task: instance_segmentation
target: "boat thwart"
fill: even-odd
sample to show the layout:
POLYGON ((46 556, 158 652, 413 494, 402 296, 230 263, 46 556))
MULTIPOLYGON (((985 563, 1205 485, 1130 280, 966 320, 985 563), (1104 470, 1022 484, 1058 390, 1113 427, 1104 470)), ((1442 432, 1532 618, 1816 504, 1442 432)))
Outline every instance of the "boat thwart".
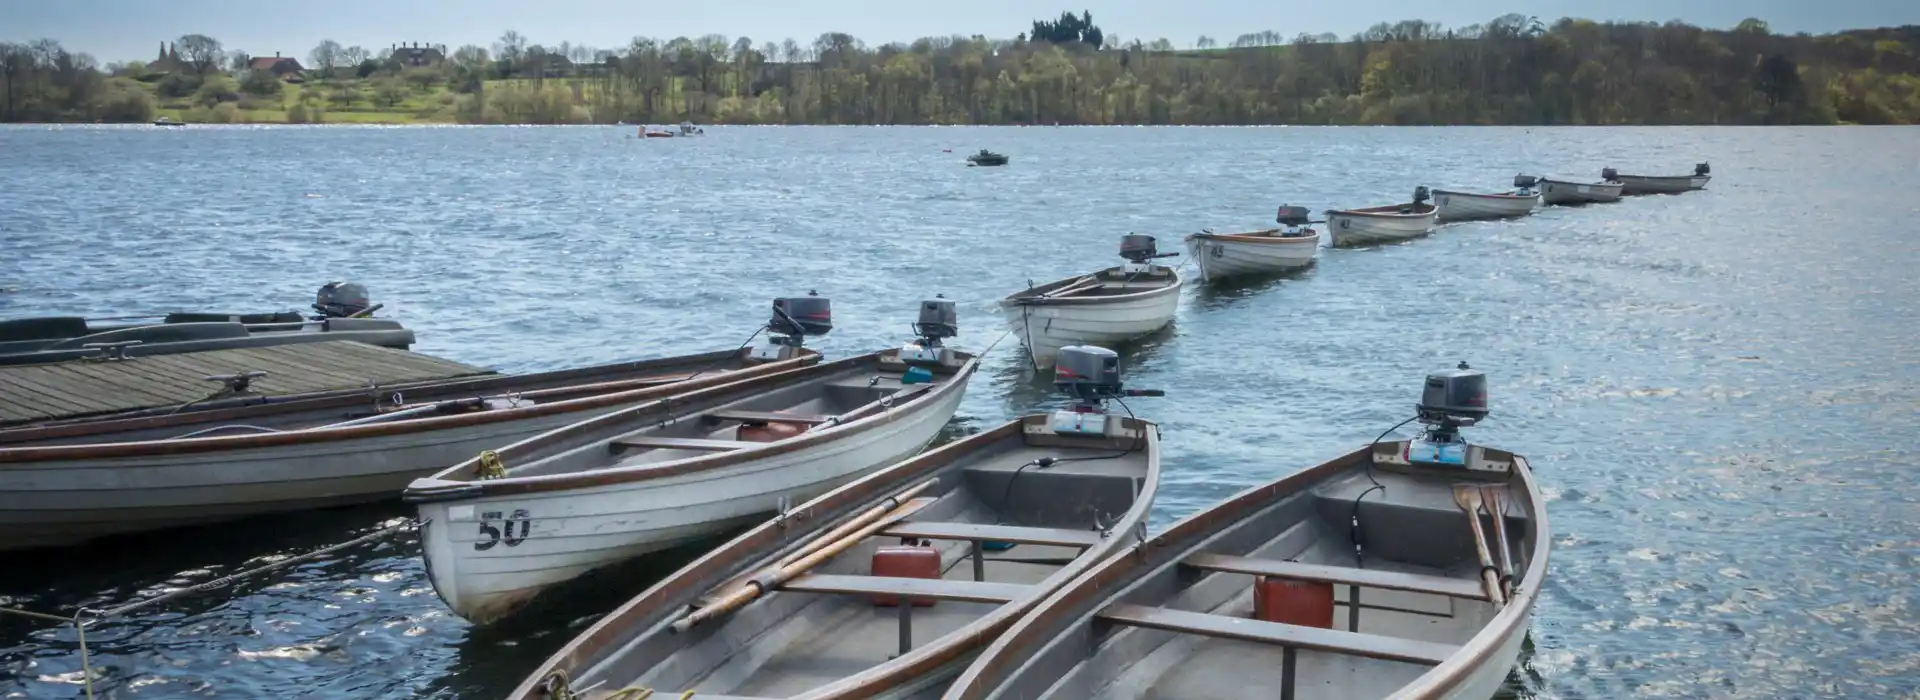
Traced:
POLYGON ((1095 563, 1137 542, 1156 494, 1159 468, 1157 427, 1149 421, 1109 414, 1103 404, 1119 396, 1159 395, 1122 388, 1118 356, 1101 347, 1064 348, 1055 385, 1080 401, 1071 410, 1025 417, 956 441, 844 485, 749 531, 646 590, 580 634, 538 668, 508 697, 517 700, 569 700, 650 687, 670 696, 841 699, 935 695, 975 654, 1054 589, 1095 563))
MULTIPOLYGON (((487 622, 508 614, 546 588, 598 568, 743 526, 779 510, 782 503, 810 498, 921 451, 953 417, 978 358, 938 344, 952 332, 952 301, 927 302, 938 324, 919 323, 923 338, 904 347, 758 377, 625 408, 490 450, 407 486, 403 498, 418 505, 424 561, 431 584, 450 609, 473 622, 487 622)), ((824 333, 825 298, 791 298, 791 315, 776 308, 776 321, 800 319, 785 329, 824 333)))
POLYGON ((1151 264, 1150 260, 1178 255, 1158 252, 1154 237, 1133 233, 1122 237, 1120 254, 1128 263, 1090 274, 1071 277, 1035 287, 1008 296, 1000 302, 1036 368, 1050 367, 1061 347, 1080 344, 1110 345, 1130 341, 1155 333, 1170 324, 1176 315, 1182 280, 1176 268, 1151 264))
POLYGON ((1303 207, 1282 205, 1278 210, 1276 221, 1285 227, 1238 234, 1221 234, 1205 231, 1187 236, 1185 241, 1192 259, 1200 270, 1203 283, 1232 277, 1271 274, 1305 267, 1314 263, 1319 247, 1319 234, 1310 227, 1310 211, 1303 207))
POLYGON ((1527 461, 1518 455, 1461 441, 1456 430, 1486 416, 1484 376, 1464 369, 1430 376, 1418 416, 1430 428, 1414 440, 1379 443, 1247 490, 1175 524, 1149 541, 1109 558, 1062 587, 990 646, 948 689, 944 700, 1051 700, 1212 697, 1421 698, 1490 698, 1499 690, 1516 662, 1546 575, 1549 541, 1544 502, 1527 461))

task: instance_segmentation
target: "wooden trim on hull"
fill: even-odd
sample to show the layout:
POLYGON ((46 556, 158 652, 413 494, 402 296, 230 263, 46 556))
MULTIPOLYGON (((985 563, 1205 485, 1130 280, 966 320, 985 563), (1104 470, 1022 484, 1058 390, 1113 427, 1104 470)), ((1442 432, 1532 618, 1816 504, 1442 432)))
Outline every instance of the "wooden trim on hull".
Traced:
POLYGON ((14 464, 51 461, 148 457, 327 443, 366 438, 401 435, 488 424, 611 407, 668 396, 806 367, 820 361, 819 355, 808 350, 804 356, 727 372, 717 371, 685 381, 528 406, 462 414, 322 429, 292 430, 281 432, 133 442, 0 448, 0 475, 14 464))

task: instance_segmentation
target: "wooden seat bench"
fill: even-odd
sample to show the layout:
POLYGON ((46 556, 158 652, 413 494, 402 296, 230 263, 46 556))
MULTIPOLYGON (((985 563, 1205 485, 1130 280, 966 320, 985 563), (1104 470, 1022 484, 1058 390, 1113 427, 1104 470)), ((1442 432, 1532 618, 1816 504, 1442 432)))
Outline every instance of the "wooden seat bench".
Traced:
MULTIPOLYGON (((1368 658, 1437 666, 1461 650, 1458 646, 1378 635, 1270 622, 1252 619, 1132 604, 1115 604, 1100 612, 1097 619, 1130 626, 1253 642, 1273 644, 1292 649, 1306 649, 1354 655, 1368 658)), ((1293 655, 1289 652, 1287 662, 1290 667, 1293 655)))
POLYGON ((1102 539, 1098 531, 951 522, 927 522, 905 521, 882 530, 883 535, 941 540, 996 541, 1016 544, 1049 545, 1086 548, 1097 545, 1102 539))
POLYGON ((734 420, 757 423, 762 422, 785 422, 815 425, 832 421, 833 416, 779 412, 722 409, 708 412, 702 415, 718 420, 734 420))
POLYGON ((1313 564, 1208 553, 1188 555, 1182 565, 1208 571, 1244 574, 1436 595, 1482 601, 1490 600, 1479 582, 1431 575, 1313 564))
POLYGON ((780 585, 778 590, 787 591, 838 594, 897 596, 899 654, 904 655, 912 649, 912 632, 913 599, 927 599, 996 604, 1004 604, 1026 594, 1033 589, 1032 585, 994 582, 853 575, 804 574, 780 585))
POLYGON ((763 445, 768 443, 696 438, 641 436, 629 437, 617 438, 610 441, 611 445, 628 448, 671 449, 705 451, 727 451, 763 445))
POLYGON ((856 575, 804 574, 778 586, 780 590, 800 592, 866 595, 888 595, 913 598, 985 603, 1006 603, 1026 593, 1030 588, 1028 584, 856 575))

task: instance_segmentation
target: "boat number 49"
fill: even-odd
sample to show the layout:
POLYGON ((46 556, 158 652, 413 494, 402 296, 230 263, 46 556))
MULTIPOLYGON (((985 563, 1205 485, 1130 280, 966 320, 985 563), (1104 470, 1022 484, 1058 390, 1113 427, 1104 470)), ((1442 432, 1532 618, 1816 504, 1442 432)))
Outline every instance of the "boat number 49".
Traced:
POLYGON ((478 525, 481 540, 474 543, 475 550, 480 551, 488 550, 503 542, 510 547, 519 545, 530 535, 531 521, 529 512, 524 509, 517 509, 503 519, 502 513, 497 511, 483 513, 478 525))

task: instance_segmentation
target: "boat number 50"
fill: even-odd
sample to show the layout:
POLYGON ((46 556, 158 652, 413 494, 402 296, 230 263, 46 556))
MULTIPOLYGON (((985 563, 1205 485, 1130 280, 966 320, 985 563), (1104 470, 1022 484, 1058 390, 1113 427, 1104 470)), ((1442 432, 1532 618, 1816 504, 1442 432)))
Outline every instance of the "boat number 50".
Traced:
POLYGON ((524 509, 516 509, 507 517, 503 519, 500 512, 496 511, 483 513, 478 525, 480 534, 483 539, 473 544, 476 551, 488 550, 503 542, 510 547, 519 545, 530 535, 531 521, 529 512, 524 509))

